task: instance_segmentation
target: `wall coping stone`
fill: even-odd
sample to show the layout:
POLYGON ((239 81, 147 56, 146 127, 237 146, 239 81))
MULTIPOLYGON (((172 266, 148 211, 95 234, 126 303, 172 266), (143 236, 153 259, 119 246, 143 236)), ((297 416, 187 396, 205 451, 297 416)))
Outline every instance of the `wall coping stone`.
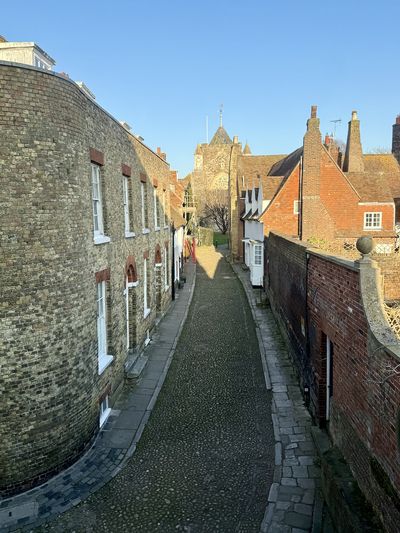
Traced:
POLYGON ((400 342, 395 334, 388 321, 386 315, 383 305, 383 290, 381 280, 381 271, 376 262, 368 258, 357 260, 360 272, 360 288, 363 305, 370 330, 371 333, 379 345, 375 350, 376 352, 381 344, 390 354, 399 359, 400 359, 400 342))

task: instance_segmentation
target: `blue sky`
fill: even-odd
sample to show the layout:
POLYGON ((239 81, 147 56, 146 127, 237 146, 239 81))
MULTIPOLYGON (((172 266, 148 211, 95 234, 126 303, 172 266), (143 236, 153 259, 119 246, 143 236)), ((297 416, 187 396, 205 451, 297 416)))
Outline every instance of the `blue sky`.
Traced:
POLYGON ((10 41, 35 41, 57 61, 55 71, 66 71, 74 80, 83 80, 95 94, 98 103, 118 119, 126 120, 151 148, 160 146, 167 154, 172 167, 183 177, 191 170, 196 143, 205 141, 205 116, 209 117, 210 139, 218 125, 219 104, 224 103, 224 125, 231 137, 236 134, 243 143, 248 141, 253 153, 288 153, 301 144, 311 104, 317 104, 323 134, 333 129, 330 120, 343 119, 336 136, 345 140, 348 121, 354 108, 359 114, 364 151, 391 145, 391 127, 400 111, 400 32, 398 27, 400 4, 397 0, 338 0, 334 2, 315 1, 221 0, 195 2, 191 0, 149 1, 114 0, 114 2, 74 0, 60 2, 38 0, 3 3, 1 11, 0 33, 10 41))

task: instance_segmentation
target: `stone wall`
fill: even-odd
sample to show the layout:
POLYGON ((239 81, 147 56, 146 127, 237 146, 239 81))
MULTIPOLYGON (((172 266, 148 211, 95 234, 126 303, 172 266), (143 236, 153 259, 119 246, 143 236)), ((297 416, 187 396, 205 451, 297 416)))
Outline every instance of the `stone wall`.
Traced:
MULTIPOLYGON (((127 359, 125 285, 128 265, 133 269, 139 285, 129 291, 135 291, 135 317, 136 345, 140 346, 156 319, 155 268, 156 246, 160 247, 163 270, 165 244, 171 249, 169 225, 154 228, 153 185, 161 196, 166 189, 167 223, 169 219, 169 164, 127 132, 120 124, 82 92, 76 84, 52 73, 32 68, 0 64, 0 126, 0 176, 2 192, 2 206, 0 210, 0 353, 1 357, 0 388, 3 392, 0 410, 0 433, 3 437, 0 452, 0 492, 9 494, 37 484, 76 459, 90 443, 99 429, 99 402, 108 391, 111 406, 124 376, 124 366, 127 359), (99 375, 98 368, 96 300, 96 275, 108 270, 108 350, 114 361, 99 375), (105 230, 110 242, 94 245, 93 232, 91 162, 92 157, 100 158, 105 230), (129 174, 134 237, 125 238, 123 203, 123 169, 129 174), (149 258, 150 314, 144 319, 143 298, 143 265, 145 256, 149 258), (146 181, 149 215, 149 232, 142 232, 140 179, 146 181)), ((161 313, 169 303, 171 291, 162 285, 161 313)))
POLYGON ((384 316, 380 271, 372 260, 353 262, 305 247, 300 243, 270 233, 267 248, 267 281, 271 305, 285 329, 298 370, 310 368, 310 409, 321 426, 326 426, 334 442, 342 452, 361 488, 378 513, 387 531, 397 532, 400 519, 400 345, 384 316), (302 345, 296 346, 295 328, 301 319, 304 302, 304 286, 306 286, 307 336, 304 342, 308 349, 306 353, 302 345), (332 364, 331 395, 328 402, 327 339, 331 341, 332 364), (301 259, 308 255, 307 263, 301 259))

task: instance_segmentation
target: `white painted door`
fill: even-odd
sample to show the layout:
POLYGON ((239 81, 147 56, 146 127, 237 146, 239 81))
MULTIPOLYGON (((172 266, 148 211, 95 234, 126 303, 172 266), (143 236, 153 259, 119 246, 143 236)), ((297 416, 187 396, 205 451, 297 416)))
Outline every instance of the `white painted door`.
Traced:
POLYGON ((252 246, 252 260, 250 268, 250 276, 251 282, 253 286, 263 286, 263 244, 256 244, 252 246))

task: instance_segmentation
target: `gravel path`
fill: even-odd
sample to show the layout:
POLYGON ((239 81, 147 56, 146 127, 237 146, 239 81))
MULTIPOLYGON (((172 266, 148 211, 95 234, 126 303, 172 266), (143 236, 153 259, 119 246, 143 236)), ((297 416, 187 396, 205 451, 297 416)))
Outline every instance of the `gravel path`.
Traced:
POLYGON ((203 532, 259 532, 267 503, 268 492, 272 483, 274 441, 271 417, 271 393, 266 391, 258 344, 251 313, 243 288, 227 262, 212 248, 200 248, 195 291, 187 320, 178 343, 168 375, 155 407, 134 455, 122 472, 86 501, 35 531, 65 532, 203 532))

